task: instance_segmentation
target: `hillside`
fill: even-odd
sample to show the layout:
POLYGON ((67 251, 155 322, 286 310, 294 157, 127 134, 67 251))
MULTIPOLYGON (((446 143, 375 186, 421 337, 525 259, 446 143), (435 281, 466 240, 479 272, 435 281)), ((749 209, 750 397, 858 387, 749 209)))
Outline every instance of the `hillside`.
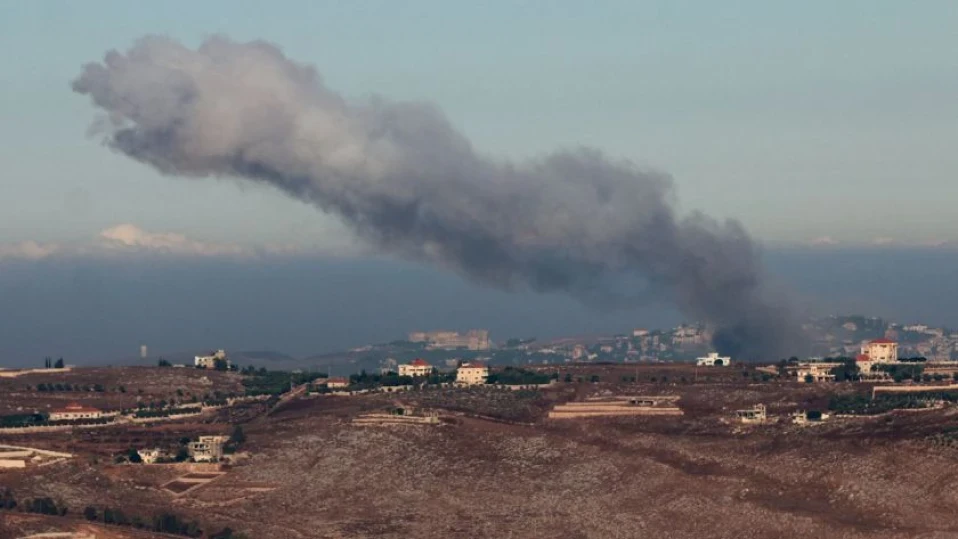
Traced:
POLYGON ((670 366, 656 367, 582 366, 566 370, 571 380, 543 390, 446 389, 390 395, 314 396, 286 399, 267 415, 253 409, 241 419, 233 410, 201 423, 180 422, 131 430, 103 429, 66 439, 63 434, 35 438, 35 442, 69 448, 82 456, 54 466, 5 473, 4 480, 20 497, 50 496, 71 508, 118 507, 128 514, 154 514, 165 510, 199 522, 207 532, 229 526, 252 537, 314 538, 381 537, 701 538, 856 537, 906 538, 958 536, 952 509, 958 504, 958 451, 940 437, 958 417, 958 408, 950 407, 829 421, 811 426, 792 425, 787 416, 797 409, 822 409, 831 395, 867 391, 862 384, 798 384, 786 381, 762 381, 751 371, 670 366), (113 465, 97 457, 138 442, 161 443, 197 433, 228 433, 233 420, 243 421, 249 458, 227 468, 209 484, 181 495, 161 487, 186 473, 182 467, 113 465), (605 395, 676 395, 684 416, 549 421, 545 415, 555 404, 605 395), (396 406, 438 412, 439 424, 383 427, 353 425, 354 417, 396 406), (774 419, 763 425, 744 425, 734 420, 734 410, 764 403, 774 419))

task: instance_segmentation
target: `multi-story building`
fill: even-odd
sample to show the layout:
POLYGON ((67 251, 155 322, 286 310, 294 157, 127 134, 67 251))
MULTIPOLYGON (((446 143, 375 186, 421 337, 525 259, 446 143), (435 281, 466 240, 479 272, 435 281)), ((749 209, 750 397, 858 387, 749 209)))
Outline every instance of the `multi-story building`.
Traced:
POLYGON ((200 368, 214 369, 218 361, 223 362, 227 369, 230 367, 230 361, 225 351, 226 350, 218 350, 206 356, 195 356, 194 361, 195 367, 200 368))
POLYGON ((223 446, 229 438, 228 436, 199 436, 197 441, 190 443, 188 449, 190 456, 197 462, 218 462, 223 455, 223 446))
POLYGON ((64 408, 52 410, 49 415, 49 421, 55 421, 78 420, 85 419, 98 419, 104 416, 102 411, 98 409, 81 405, 77 403, 70 403, 64 408))
POLYGON ((880 338, 868 342, 861 346, 861 353, 856 356, 856 362, 859 369, 863 376, 868 376, 872 371, 875 365, 881 364, 898 363, 898 344, 890 339, 880 338))
POLYGON ((470 350, 487 350, 490 348, 489 333, 487 330, 476 330, 469 331, 464 334, 452 331, 413 332, 408 334, 408 338, 409 342, 426 343, 428 348, 439 349, 457 349, 462 348, 470 350))
POLYGON ((399 376, 424 377, 432 375, 433 367, 427 362, 421 358, 417 358, 408 364, 403 364, 399 365, 399 376))
POLYGON ((877 363, 892 363, 898 361, 898 344, 890 339, 880 338, 871 341, 861 346, 861 354, 869 356, 870 360, 877 363))
POLYGON ((457 384, 470 385, 486 384, 489 372, 488 367, 484 364, 476 362, 477 363, 464 363, 457 369, 456 380, 457 384))

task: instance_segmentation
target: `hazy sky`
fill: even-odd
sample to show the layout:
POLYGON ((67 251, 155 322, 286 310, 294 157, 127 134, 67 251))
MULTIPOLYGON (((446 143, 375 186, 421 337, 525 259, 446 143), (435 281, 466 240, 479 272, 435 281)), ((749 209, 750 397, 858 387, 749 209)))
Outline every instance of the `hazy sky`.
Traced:
MULTIPOLYGON (((122 242, 140 241, 138 234, 177 233, 215 244, 266 246, 292 244, 338 249, 345 233, 335 222, 312 209, 262 187, 164 178, 146 167, 116 155, 84 135, 95 112, 85 98, 70 91, 69 84, 85 62, 98 61, 109 48, 125 49, 144 33, 166 34, 193 46, 210 33, 223 33, 240 40, 263 38, 279 45, 292 59, 315 65, 331 88, 357 98, 372 94, 436 102, 482 152, 516 158, 584 143, 671 173, 677 181, 680 207, 740 219, 760 240, 801 242, 823 237, 860 244, 891 237, 900 242, 957 241, 958 159, 958 3, 953 1, 691 2, 468 2, 175 1, 153 2, 105 1, 73 2, 0 0, 0 162, 0 242, 84 242, 123 222, 138 226, 108 233, 122 242)), ((186 242, 181 238, 146 236, 148 241, 186 242)))

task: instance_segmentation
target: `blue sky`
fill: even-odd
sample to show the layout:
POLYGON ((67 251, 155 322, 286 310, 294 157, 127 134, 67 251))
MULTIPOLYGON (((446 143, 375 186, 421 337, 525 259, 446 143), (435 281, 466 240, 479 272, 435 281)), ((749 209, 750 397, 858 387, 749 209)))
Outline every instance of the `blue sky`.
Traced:
POLYGON ((853 244, 894 237, 898 242, 957 241, 958 159, 958 2, 731 2, 321 2, 317 1, 69 2, 1 0, 0 5, 0 119, 0 159, 5 165, 0 182, 0 242, 82 242, 124 222, 155 233, 176 233, 207 242, 258 245, 295 243, 336 249, 346 232, 333 220, 265 188, 220 181, 199 182, 161 177, 150 169, 113 154, 84 135, 95 111, 68 87, 83 63, 100 60, 108 48, 125 49, 144 33, 166 34, 192 45, 211 33, 224 33, 235 39, 265 39, 280 45, 291 58, 317 66, 330 87, 355 98, 375 94, 436 102, 482 152, 516 158, 583 143, 671 173, 676 178, 680 208, 740 219, 758 238, 770 242, 801 242, 826 237, 853 244))

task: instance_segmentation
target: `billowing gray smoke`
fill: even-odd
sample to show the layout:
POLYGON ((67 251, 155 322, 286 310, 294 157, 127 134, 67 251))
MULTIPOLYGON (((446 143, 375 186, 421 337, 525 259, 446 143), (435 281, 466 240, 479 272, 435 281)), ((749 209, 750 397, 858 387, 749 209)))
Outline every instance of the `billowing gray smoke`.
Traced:
POLYGON ((716 349, 742 359, 779 358, 792 336, 788 315, 777 301, 769 301, 756 248, 738 222, 719 223, 699 213, 679 219, 670 203, 674 188, 669 177, 589 149, 558 152, 515 164, 478 154, 436 107, 425 103, 394 103, 379 98, 351 103, 325 86, 315 69, 289 61, 276 47, 264 42, 239 43, 220 37, 209 39, 195 51, 166 38, 147 37, 124 54, 111 50, 102 63, 87 64, 72 88, 88 96, 107 114, 95 123, 112 148, 168 174, 193 177, 226 176, 267 183, 339 217, 378 248, 404 258, 429 262, 455 271, 477 282, 505 289, 523 288, 568 293, 597 306, 619 306, 651 296, 673 300, 684 313, 713 325, 716 349))

